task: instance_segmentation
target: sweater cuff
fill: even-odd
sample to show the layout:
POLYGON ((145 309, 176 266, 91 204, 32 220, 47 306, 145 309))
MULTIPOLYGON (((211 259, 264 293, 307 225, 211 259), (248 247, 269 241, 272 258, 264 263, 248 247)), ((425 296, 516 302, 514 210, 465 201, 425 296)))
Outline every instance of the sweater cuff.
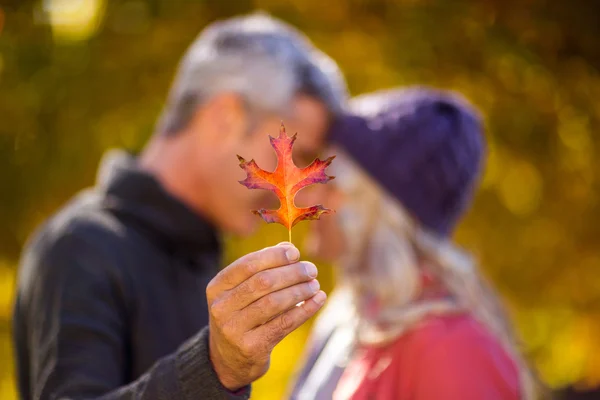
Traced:
POLYGON ((186 399, 192 400, 208 398, 213 399, 236 400, 246 400, 250 398, 251 389, 250 385, 236 391, 232 392, 223 386, 214 370, 209 353, 208 336, 209 330, 206 326, 199 333, 182 345, 178 351, 177 358, 177 366, 178 376, 181 387, 186 399))

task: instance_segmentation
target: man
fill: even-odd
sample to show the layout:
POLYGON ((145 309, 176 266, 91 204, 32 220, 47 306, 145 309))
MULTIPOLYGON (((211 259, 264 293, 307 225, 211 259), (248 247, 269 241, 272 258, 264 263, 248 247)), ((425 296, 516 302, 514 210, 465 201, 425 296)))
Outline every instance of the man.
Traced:
POLYGON ((34 235, 23 254, 14 319, 14 330, 20 394, 23 399, 89 398, 118 399, 176 399, 249 398, 249 384, 267 371, 272 347, 316 312, 326 299, 316 280, 316 266, 299 260, 299 251, 288 242, 244 256, 217 274, 220 255, 219 230, 244 235, 251 233, 259 221, 249 210, 264 204, 266 192, 243 188, 237 181, 244 178, 235 154, 252 157, 265 168, 276 166, 266 134, 276 134, 282 118, 290 129, 301 132, 294 152, 299 164, 311 162, 319 151, 330 117, 336 113, 345 95, 344 86, 334 63, 316 49, 297 31, 266 16, 256 15, 215 23, 204 30, 185 55, 154 135, 138 158, 120 152, 111 153, 101 165, 97 186, 78 195, 34 235))

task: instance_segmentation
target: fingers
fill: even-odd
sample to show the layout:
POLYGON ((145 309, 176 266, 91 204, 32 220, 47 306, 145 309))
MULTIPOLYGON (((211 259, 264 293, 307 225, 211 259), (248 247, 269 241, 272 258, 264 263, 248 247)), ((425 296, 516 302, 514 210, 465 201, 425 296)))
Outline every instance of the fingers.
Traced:
POLYGON ((240 310, 264 296, 269 294, 301 283, 310 281, 317 277, 318 272, 316 267, 313 263, 307 262, 300 262, 289 265, 274 268, 260 272, 243 282, 236 287, 230 290, 226 297, 233 307, 230 311, 235 311, 240 310))
POLYGON ((269 321, 280 314, 294 307, 301 302, 311 298, 319 292, 320 284, 316 279, 311 281, 295 285, 269 294, 259 299, 244 309, 240 311, 240 318, 244 324, 244 329, 248 331, 269 321))
POLYGON ((296 329, 314 315, 322 306, 326 299, 326 294, 322 291, 318 291, 314 296, 307 300, 303 304, 294 307, 268 322, 263 325, 257 327, 248 334, 251 341, 258 340, 265 342, 266 346, 271 349, 290 333, 296 329))
POLYGON ((259 251, 248 254, 240 258, 219 272, 215 278, 211 281, 206 291, 210 298, 210 292, 219 292, 232 289, 256 274, 262 271, 294 263, 298 260, 300 255, 298 249, 290 243, 284 242, 276 246, 263 249, 259 251))

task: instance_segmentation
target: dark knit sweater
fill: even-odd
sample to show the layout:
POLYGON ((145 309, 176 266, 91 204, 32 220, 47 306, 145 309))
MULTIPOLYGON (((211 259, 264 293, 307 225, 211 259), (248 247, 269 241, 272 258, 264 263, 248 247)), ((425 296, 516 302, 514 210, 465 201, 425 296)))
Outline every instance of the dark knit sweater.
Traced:
POLYGON ((93 398, 116 399, 248 399, 250 394, 249 386, 236 394, 229 393, 220 383, 212 367, 208 352, 208 317, 205 287, 218 270, 221 250, 215 229, 163 189, 156 179, 137 168, 133 158, 117 151, 103 163, 97 186, 80 194, 40 228, 25 247, 19 273, 18 294, 13 315, 19 391, 23 399, 93 398))

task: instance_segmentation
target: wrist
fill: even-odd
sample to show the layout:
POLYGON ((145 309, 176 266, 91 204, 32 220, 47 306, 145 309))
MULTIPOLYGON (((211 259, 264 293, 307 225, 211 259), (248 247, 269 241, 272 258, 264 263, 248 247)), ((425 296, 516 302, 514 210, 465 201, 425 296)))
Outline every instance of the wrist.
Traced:
POLYGON ((209 334, 209 356, 213 369, 224 388, 233 393, 237 392, 244 388, 248 384, 240 382, 242 380, 236 378, 236 375, 233 369, 228 366, 223 361, 225 358, 219 350, 217 345, 214 340, 213 336, 209 334))

